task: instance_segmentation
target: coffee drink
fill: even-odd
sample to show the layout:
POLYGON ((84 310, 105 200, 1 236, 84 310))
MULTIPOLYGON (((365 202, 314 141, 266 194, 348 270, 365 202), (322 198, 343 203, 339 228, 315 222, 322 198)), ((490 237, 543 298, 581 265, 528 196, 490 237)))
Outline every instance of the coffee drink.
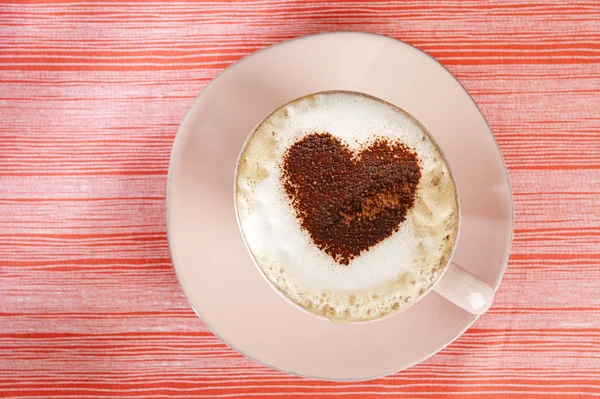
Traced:
POLYGON ((235 178, 235 203, 240 229, 253 259, 269 281, 286 297, 309 312, 340 322, 351 322, 375 320, 405 309, 420 298, 440 277, 452 254, 458 231, 458 203, 455 185, 445 160, 437 145, 424 127, 404 111, 382 100, 358 92, 330 91, 305 96, 277 109, 255 128, 241 152, 235 178))

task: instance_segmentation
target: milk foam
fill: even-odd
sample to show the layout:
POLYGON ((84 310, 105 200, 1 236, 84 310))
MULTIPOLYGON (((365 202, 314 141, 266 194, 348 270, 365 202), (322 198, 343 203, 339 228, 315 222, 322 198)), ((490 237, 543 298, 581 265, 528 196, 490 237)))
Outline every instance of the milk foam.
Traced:
POLYGON ((452 253, 458 229, 458 206, 455 187, 446 164, 436 145, 419 124, 398 109, 382 101, 356 93, 346 92, 323 92, 304 97, 278 109, 257 127, 248 141, 240 157, 236 176, 235 197, 239 225, 254 260, 269 280, 288 298, 312 313, 325 316, 336 321, 362 321, 380 318, 409 306, 428 290, 438 278, 452 253), (282 161, 286 150, 303 137, 316 132, 327 133, 337 137, 356 150, 379 137, 400 140, 414 150, 419 160, 422 175, 416 192, 415 203, 397 232, 352 260, 348 266, 339 265, 328 255, 317 248, 306 231, 302 229, 283 187, 281 176, 282 161))

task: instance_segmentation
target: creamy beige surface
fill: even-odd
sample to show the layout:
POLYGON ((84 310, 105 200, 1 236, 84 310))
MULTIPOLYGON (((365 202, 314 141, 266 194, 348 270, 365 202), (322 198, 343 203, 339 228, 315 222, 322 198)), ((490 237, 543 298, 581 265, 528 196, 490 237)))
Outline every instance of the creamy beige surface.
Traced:
POLYGON ((303 97, 276 110, 257 127, 248 141, 240 157, 236 177, 236 208, 240 227, 253 258, 270 282, 289 299, 312 313, 325 316, 335 321, 364 321, 380 318, 408 307, 427 291, 440 275, 452 251, 458 228, 458 207, 455 188, 446 164, 436 145, 420 125, 398 108, 371 97, 349 92, 326 92, 303 97), (422 175, 417 191, 415 203, 397 232, 360 255, 347 266, 341 265, 315 246, 307 232, 302 229, 282 185, 281 168, 284 153, 294 142, 313 132, 327 132, 339 138, 355 150, 379 137, 402 141, 415 151, 419 159, 422 175))

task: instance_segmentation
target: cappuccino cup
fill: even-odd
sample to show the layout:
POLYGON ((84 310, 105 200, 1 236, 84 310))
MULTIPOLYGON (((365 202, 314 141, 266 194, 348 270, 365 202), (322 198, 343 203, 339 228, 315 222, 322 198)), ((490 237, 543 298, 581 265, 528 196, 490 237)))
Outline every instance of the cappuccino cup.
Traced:
POLYGON ((452 257, 458 240, 460 223, 459 197, 451 170, 441 150, 427 129, 407 112, 385 101, 363 93, 337 90, 315 93, 299 98, 277 108, 256 126, 241 149, 235 174, 234 195, 238 224, 250 255, 258 269, 273 288, 292 304, 309 313, 336 322, 350 323, 376 321, 407 309, 433 290, 470 313, 481 314, 490 307, 494 293, 493 288, 453 262, 452 257))

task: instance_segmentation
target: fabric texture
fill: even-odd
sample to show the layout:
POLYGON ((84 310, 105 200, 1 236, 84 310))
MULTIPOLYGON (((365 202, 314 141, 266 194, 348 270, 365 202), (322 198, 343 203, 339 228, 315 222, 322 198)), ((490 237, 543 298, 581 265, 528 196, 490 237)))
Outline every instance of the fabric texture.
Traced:
POLYGON ((600 2, 579 2, 463 1, 386 2, 380 1, 162 1, 90 2, 59 0, 35 2, 6 0, 0 3, 0 397, 23 398, 327 397, 428 398, 583 398, 600 396, 600 2), (177 127, 199 91, 224 68, 249 53, 282 40, 308 34, 341 30, 357 30, 384 34, 409 42, 435 57, 454 73, 479 105, 497 139, 509 169, 515 200, 515 234, 510 262, 493 307, 453 344, 419 365, 380 380, 357 383, 332 383, 306 380, 262 367, 228 348, 201 323, 182 294, 170 262, 165 229, 165 196, 169 155, 177 127))

